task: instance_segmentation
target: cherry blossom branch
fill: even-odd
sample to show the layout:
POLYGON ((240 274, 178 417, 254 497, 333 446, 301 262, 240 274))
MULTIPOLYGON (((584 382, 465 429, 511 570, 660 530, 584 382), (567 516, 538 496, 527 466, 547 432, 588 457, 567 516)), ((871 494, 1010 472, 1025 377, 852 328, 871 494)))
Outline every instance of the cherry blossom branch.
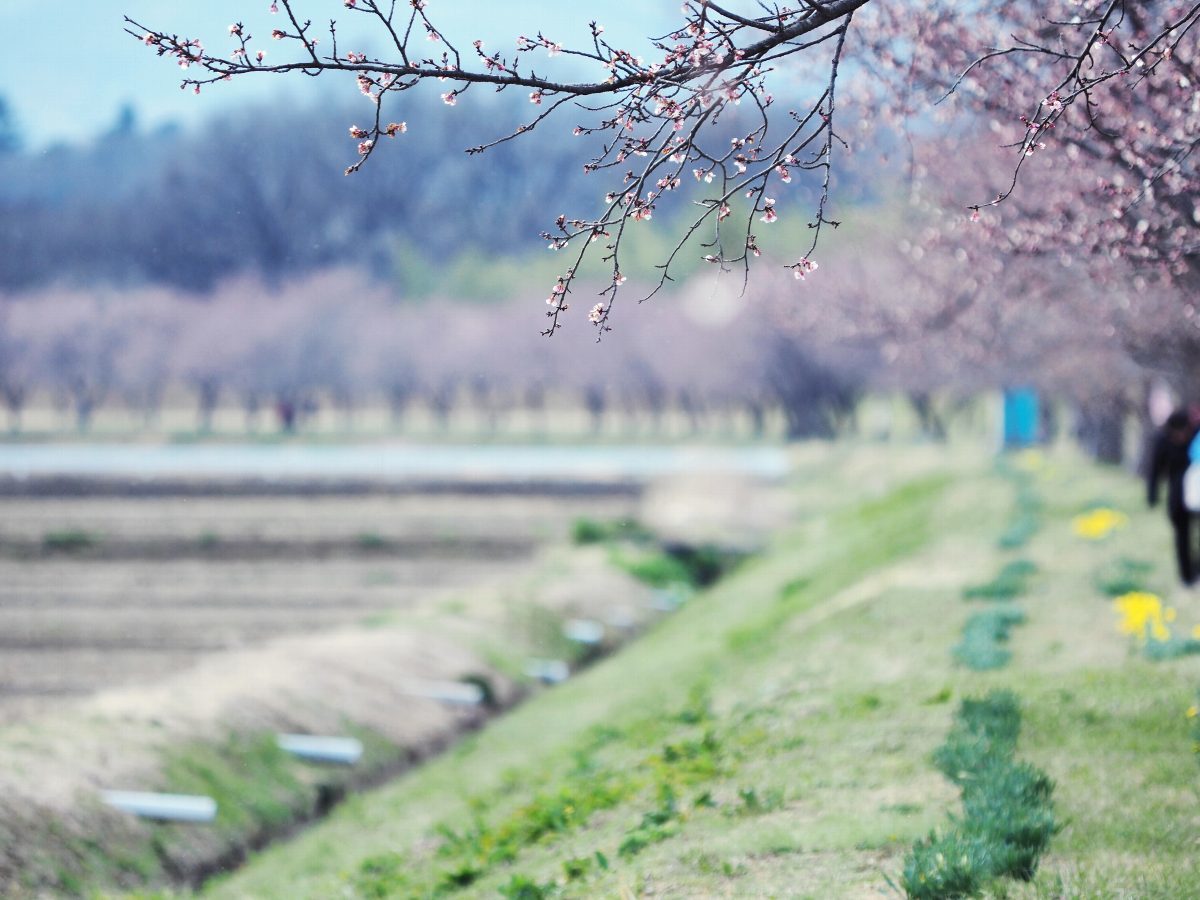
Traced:
POLYGON ((585 174, 602 173, 617 180, 599 217, 559 217, 555 231, 542 233, 553 249, 579 244, 574 264, 557 280, 551 291, 548 333, 554 333, 591 244, 603 238, 612 278, 589 317, 603 334, 624 274, 620 270, 620 244, 680 187, 687 165, 694 165, 701 187, 720 173, 722 191, 697 201, 702 210, 680 228, 682 236, 663 264, 652 296, 672 279, 671 266, 697 230, 707 222, 716 223, 710 246, 723 266, 759 254, 749 227, 743 248, 727 258, 720 231, 735 192, 744 192, 752 199, 746 219, 776 220, 775 200, 764 193, 772 181, 791 182, 791 171, 822 171, 812 245, 793 269, 801 274, 816 267, 808 261, 827 216, 832 170, 834 88, 852 14, 871 0, 810 0, 789 4, 758 4, 763 15, 747 16, 706 0, 685 0, 681 27, 651 42, 659 58, 651 62, 607 42, 603 27, 591 22, 590 46, 566 48, 543 35, 518 38, 516 54, 486 50, 481 40, 473 42, 474 55, 469 61, 430 17, 425 0, 343 0, 349 14, 369 15, 386 32, 394 55, 389 60, 341 50, 335 22, 329 22, 330 53, 322 55, 310 21, 298 13, 305 0, 271 0, 270 13, 284 12, 285 27, 271 30, 271 38, 284 46, 298 41, 300 56, 275 62, 240 22, 228 30, 237 42, 231 54, 214 53, 200 41, 153 29, 126 17, 127 31, 159 53, 203 74, 185 76, 182 85, 195 91, 217 82, 260 73, 318 75, 334 71, 349 74, 375 106, 373 120, 367 127, 351 126, 350 133, 358 142, 358 158, 345 172, 356 173, 377 150, 382 137, 393 138, 408 131, 406 121, 389 121, 382 112, 389 99, 434 78, 452 85, 441 97, 450 106, 472 85, 529 90, 529 101, 542 109, 506 134, 466 149, 473 155, 517 138, 572 105, 601 119, 575 127, 576 135, 606 135, 597 155, 583 167, 585 174), (772 64, 794 56, 802 59, 830 39, 836 42, 828 86, 806 110, 790 112, 796 124, 784 141, 764 147, 773 99, 764 86, 772 64), (529 56, 539 50, 601 67, 601 79, 570 81, 535 71, 529 56), (749 98, 758 123, 740 133, 726 149, 715 147, 727 118, 738 119, 733 107, 749 98), (648 158, 638 169, 622 168, 637 157, 648 158), (429 41, 436 52, 417 50, 417 41, 429 41), (796 158, 815 145, 812 159, 796 158), (606 98, 601 105, 586 104, 587 98, 606 98))
MULTIPOLYGON (((390 47, 384 59, 341 49, 335 22, 329 22, 330 51, 324 51, 300 8, 312 0, 270 0, 269 12, 285 14, 269 36, 285 48, 299 42, 298 52, 276 62, 241 22, 228 28, 235 46, 226 54, 210 52, 203 44, 127 20, 128 32, 187 71, 182 85, 197 92, 212 83, 259 73, 316 75, 344 72, 375 105, 367 127, 351 126, 359 154, 346 173, 358 172, 383 142, 408 131, 407 123, 382 111, 399 96, 433 79, 450 84, 441 98, 450 107, 471 87, 526 91, 538 111, 503 134, 465 149, 472 155, 513 140, 573 107, 582 117, 573 132, 591 141, 583 175, 604 179, 606 201, 595 215, 561 215, 542 236, 555 251, 575 245, 574 263, 552 285, 547 333, 554 333, 592 245, 611 275, 588 317, 604 333, 624 276, 620 249, 653 214, 689 209, 672 223, 678 233, 645 300, 673 280, 673 267, 702 229, 712 226, 702 258, 725 269, 740 262, 746 278, 751 258, 760 254, 754 230, 756 220, 769 224, 779 217, 774 188, 801 177, 818 192, 807 252, 788 267, 799 279, 816 267, 810 260, 825 226, 838 226, 829 216, 837 148, 847 145, 834 128, 839 74, 851 29, 866 34, 854 15, 867 6, 889 25, 873 34, 857 57, 864 67, 887 70, 903 47, 914 51, 900 82, 924 81, 946 96, 967 93, 977 108, 1004 115, 1014 96, 1039 97, 1033 114, 1021 117, 1022 135, 1008 145, 1018 151, 1002 190, 990 201, 968 207, 974 215, 1013 196, 1030 157, 1046 148, 1047 136, 1075 107, 1092 144, 1104 147, 1092 156, 1144 176, 1140 194, 1114 182, 1113 191, 1133 206, 1160 189, 1173 191, 1171 208, 1182 217, 1187 193, 1179 189, 1179 171, 1190 164, 1192 136, 1167 126, 1168 140, 1131 139, 1129 117, 1106 114, 1119 84, 1141 90, 1161 106, 1169 100, 1156 75, 1171 61, 1187 84, 1195 84, 1191 45, 1183 43, 1200 21, 1200 3, 1163 2, 1150 6, 1119 0, 1050 0, 1045 5, 1001 0, 984 11, 947 0, 930 0, 919 8, 854 0, 759 1, 749 13, 729 0, 684 0, 680 27, 652 41, 652 61, 609 42, 603 27, 592 21, 589 41, 567 48, 542 33, 518 38, 515 52, 487 49, 479 39, 460 49, 435 22, 424 0, 342 0, 348 14, 367 16, 386 33, 390 47), (780 65, 797 61, 820 65, 823 75, 798 108, 782 112, 766 86, 780 65), (564 78, 541 66, 541 53, 597 69, 591 77, 564 78), (734 199, 740 192, 748 201, 737 246, 726 238, 734 199), (990 31, 992 48, 979 51, 974 42, 990 31), (696 179, 695 191, 680 190, 690 168, 696 179), (786 114, 792 124, 780 135, 772 124, 786 114), (986 91, 975 84, 978 78, 995 79, 986 91), (829 41, 835 46, 827 58, 817 50, 829 41)), ((1156 215, 1144 231, 1161 235, 1171 254, 1195 243, 1156 215)), ((906 91, 902 108, 912 114, 906 91)))
POLYGON ((1125 20, 1126 0, 1108 0, 1102 13, 1089 19, 1057 24, 1076 31, 1090 25, 1090 30, 1081 48, 1071 51, 1059 50, 1019 39, 1014 47, 992 50, 973 60, 948 89, 942 100, 957 92, 969 74, 1003 56, 1033 54, 1068 63, 1068 71, 1051 89, 1032 116, 1021 116, 1026 131, 1022 139, 1016 146, 1021 150, 1009 186, 990 201, 968 207, 976 215, 983 206, 996 206, 1010 197, 1017 187, 1025 160, 1046 146, 1043 135, 1054 128, 1070 107, 1082 98, 1088 111, 1089 128, 1102 131, 1093 111, 1097 105, 1094 95, 1096 89, 1108 82, 1136 73, 1137 82, 1144 81, 1165 60, 1169 60, 1182 39, 1200 20, 1200 3, 1190 5, 1180 17, 1166 23, 1129 55, 1122 53, 1112 36, 1125 20), (1111 51, 1120 65, 1086 76, 1084 71, 1095 67, 1097 53, 1106 48, 1111 51))

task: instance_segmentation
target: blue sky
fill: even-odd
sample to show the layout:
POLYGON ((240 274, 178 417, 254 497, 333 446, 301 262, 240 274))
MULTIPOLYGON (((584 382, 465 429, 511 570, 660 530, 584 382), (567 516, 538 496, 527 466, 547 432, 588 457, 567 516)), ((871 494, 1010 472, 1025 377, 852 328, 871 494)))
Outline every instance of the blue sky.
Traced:
MULTIPOLYGON (((229 24, 240 19, 251 30, 264 35, 278 20, 267 13, 267 0, 0 0, 0 89, 23 130, 27 146, 36 148, 60 141, 81 142, 110 127, 123 103, 134 104, 141 126, 151 128, 170 121, 190 126, 232 105, 278 97, 289 99, 339 87, 331 78, 324 88, 309 80, 268 76, 240 79, 206 90, 200 97, 179 90, 180 70, 124 34, 123 16, 189 37, 201 37, 209 47, 221 47, 229 24)), ((585 41, 589 19, 600 21, 618 46, 636 47, 646 35, 661 33, 678 21, 678 0, 594 0, 588 3, 552 0, 429 0, 429 15, 450 37, 465 46, 476 36, 495 46, 513 48, 518 34, 534 34, 540 26, 547 36, 564 43, 585 41)), ((298 0, 297 7, 315 22, 339 20, 339 45, 350 46, 355 37, 365 46, 370 32, 353 25, 366 19, 346 12, 340 0, 298 0)), ((342 84, 340 89, 353 92, 353 84, 342 84)))

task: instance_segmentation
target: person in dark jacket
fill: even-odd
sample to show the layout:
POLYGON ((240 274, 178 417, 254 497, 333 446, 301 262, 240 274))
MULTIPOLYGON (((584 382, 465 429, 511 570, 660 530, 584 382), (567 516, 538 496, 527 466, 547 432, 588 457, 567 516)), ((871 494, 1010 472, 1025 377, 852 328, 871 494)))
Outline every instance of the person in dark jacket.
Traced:
POLYGON ((1156 439, 1147 480, 1147 499, 1151 507, 1157 505, 1160 483, 1165 476, 1167 483, 1166 503, 1168 516, 1174 531, 1176 554, 1180 577, 1185 585, 1192 585, 1198 579, 1194 535, 1194 515, 1185 507, 1183 485, 1184 475, 1190 463, 1189 446, 1196 432, 1186 412, 1176 411, 1169 416, 1156 439))

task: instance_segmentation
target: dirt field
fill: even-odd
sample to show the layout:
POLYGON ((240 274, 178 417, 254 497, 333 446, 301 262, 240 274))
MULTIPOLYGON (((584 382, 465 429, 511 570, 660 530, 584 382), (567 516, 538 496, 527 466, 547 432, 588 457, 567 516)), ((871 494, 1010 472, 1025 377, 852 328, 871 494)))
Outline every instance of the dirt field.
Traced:
POLYGON ((386 495, 352 497, 180 497, 0 498, 0 723, 10 723, 102 689, 150 682, 193 665, 209 654, 254 646, 281 637, 321 632, 341 626, 370 625, 381 616, 402 613, 418 602, 517 570, 546 542, 564 540, 573 521, 580 516, 609 518, 634 514, 637 497, 631 491, 608 496, 386 495))
POLYGON ((767 533, 780 516, 771 491, 753 479, 692 474, 642 483, 434 485, 422 490, 353 484, 347 493, 321 486, 229 485, 138 483, 126 494, 115 483, 6 483, 0 487, 0 895, 72 894, 71 885, 191 883, 237 863, 249 849, 286 833, 324 808, 322 797, 375 782, 436 752, 491 713, 488 709, 456 707, 422 693, 431 685, 482 676, 503 707, 534 686, 526 672, 531 657, 574 659, 585 650, 564 638, 564 624, 573 617, 603 621, 607 647, 625 640, 663 613, 650 588, 613 566, 605 546, 573 547, 568 536, 576 519, 639 519, 665 540, 749 545, 767 533), (99 791, 113 788, 207 793, 214 785, 186 781, 228 761, 230 748, 283 731, 316 734, 358 733, 369 739, 372 757, 350 773, 302 773, 270 826, 242 817, 243 787, 226 786, 216 828, 186 829, 147 825, 102 807, 99 791))

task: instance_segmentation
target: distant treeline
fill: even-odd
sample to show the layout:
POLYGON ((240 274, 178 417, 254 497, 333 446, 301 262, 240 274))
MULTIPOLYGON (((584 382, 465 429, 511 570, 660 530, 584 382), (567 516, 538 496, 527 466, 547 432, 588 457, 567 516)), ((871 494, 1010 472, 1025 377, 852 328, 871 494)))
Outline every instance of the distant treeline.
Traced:
POLYGON ((167 129, 145 134, 128 111, 108 134, 83 147, 59 146, 40 153, 22 153, 9 141, 0 163, 0 290, 26 289, 62 279, 77 284, 162 284, 189 291, 206 291, 231 273, 256 272, 269 279, 295 276, 336 263, 367 265, 379 272, 391 271, 394 237, 422 252, 444 256, 458 249, 484 244, 497 254, 528 249, 559 211, 545 208, 546 197, 557 203, 584 202, 578 171, 579 147, 559 135, 530 135, 517 147, 498 146, 486 160, 470 160, 462 150, 481 134, 497 135, 517 121, 511 104, 493 99, 464 110, 436 108, 416 100, 408 110, 410 133, 388 158, 347 179, 342 170, 357 158, 347 127, 374 116, 369 103, 292 109, 276 106, 247 109, 213 120, 195 132, 167 129))
MULTIPOLYGON (((482 94, 453 107, 414 94, 402 111, 409 131, 383 146, 373 163, 349 178, 342 171, 358 157, 348 127, 369 122, 374 108, 338 93, 338 102, 305 107, 258 106, 215 118, 193 131, 164 127, 150 133, 139 129, 135 112, 126 107, 110 130, 87 145, 60 145, 42 152, 22 152, 17 127, 0 106, 0 280, 0 292, 26 290, 57 281, 78 285, 159 285, 204 293, 232 274, 257 273, 269 281, 295 277, 333 265, 366 267, 377 277, 391 277, 407 293, 436 293, 441 273, 453 274, 457 259, 477 274, 480 260, 541 252, 540 232, 550 229, 557 214, 586 215, 599 212, 606 183, 580 175, 590 140, 544 126, 472 158, 464 149, 509 133, 530 115, 528 103, 482 94)), ((473 275, 457 287, 488 289, 473 275)))

